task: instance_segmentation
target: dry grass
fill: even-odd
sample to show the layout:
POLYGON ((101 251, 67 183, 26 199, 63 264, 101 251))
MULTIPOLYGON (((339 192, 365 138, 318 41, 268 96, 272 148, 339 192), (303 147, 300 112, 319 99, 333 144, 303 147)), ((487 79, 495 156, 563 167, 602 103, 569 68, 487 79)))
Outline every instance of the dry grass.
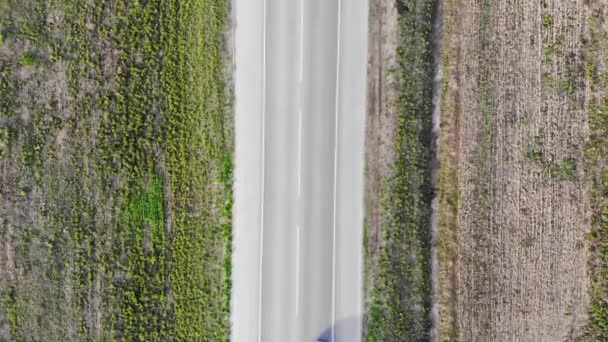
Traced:
POLYGON ((568 341, 580 339, 585 335, 590 300, 587 259, 590 201, 585 154, 586 143, 589 135, 587 116, 589 95, 585 74, 585 45, 588 23, 588 7, 577 1, 542 1, 538 3, 517 3, 488 0, 477 2, 453 0, 446 3, 444 68, 446 75, 442 114, 441 227, 441 315, 443 340, 503 340, 568 341))

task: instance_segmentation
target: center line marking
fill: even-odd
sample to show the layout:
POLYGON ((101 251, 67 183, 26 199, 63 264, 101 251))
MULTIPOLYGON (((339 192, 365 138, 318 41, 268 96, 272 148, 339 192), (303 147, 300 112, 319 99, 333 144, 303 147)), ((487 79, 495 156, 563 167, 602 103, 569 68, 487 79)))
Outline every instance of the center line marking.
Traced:
POLYGON ((332 329, 331 327, 332 337, 331 341, 335 341, 335 329, 336 307, 336 301, 335 297, 336 291, 336 224, 337 198, 337 184, 338 152, 338 138, 339 116, 339 98, 340 76, 340 47, 341 25, 341 12, 342 4, 341 0, 338 0, 338 12, 337 35, 336 81, 335 98, 335 109, 334 154, 334 176, 333 199, 333 230, 332 253, 332 329))
POLYGON ((261 133, 262 137, 261 148, 261 177, 260 200, 260 237, 259 246, 260 250, 259 255, 259 291, 258 314, 258 342, 262 342, 262 303, 263 281, 263 261, 264 239, 264 220, 265 168, 265 134, 266 100, 266 0, 263 0, 263 11, 262 64, 262 116, 261 133))

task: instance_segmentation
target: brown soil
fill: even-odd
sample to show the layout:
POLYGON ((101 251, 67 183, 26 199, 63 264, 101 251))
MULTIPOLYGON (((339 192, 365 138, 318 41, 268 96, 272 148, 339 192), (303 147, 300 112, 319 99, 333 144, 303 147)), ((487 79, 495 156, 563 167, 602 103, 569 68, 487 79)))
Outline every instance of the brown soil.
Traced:
POLYGON ((584 159, 585 142, 588 136, 587 117, 588 97, 584 71, 583 44, 587 28, 587 7, 580 1, 551 0, 530 2, 487 0, 481 1, 454 0, 446 2, 444 17, 444 97, 442 115, 440 198, 441 263, 440 294, 442 340, 467 341, 570 341, 583 339, 590 297, 586 254, 590 207, 584 159))

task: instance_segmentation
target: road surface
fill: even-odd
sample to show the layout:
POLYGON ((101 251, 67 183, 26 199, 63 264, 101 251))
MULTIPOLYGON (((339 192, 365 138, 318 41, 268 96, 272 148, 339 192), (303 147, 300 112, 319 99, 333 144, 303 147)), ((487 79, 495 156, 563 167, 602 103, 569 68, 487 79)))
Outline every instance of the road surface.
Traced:
POLYGON ((336 341, 360 341, 362 302, 362 256, 363 156, 367 51, 367 0, 233 0, 236 23, 234 59, 235 73, 236 150, 232 314, 232 341, 313 341, 329 329, 336 341))

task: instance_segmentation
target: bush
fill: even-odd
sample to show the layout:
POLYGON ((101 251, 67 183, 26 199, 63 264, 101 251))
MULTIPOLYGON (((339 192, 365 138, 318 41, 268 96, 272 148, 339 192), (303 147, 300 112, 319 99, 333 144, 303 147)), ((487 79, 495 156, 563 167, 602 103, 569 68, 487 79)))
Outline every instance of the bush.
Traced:
POLYGON ((544 14, 542 18, 542 23, 544 28, 547 29, 553 26, 553 20, 552 16, 544 14))
POLYGON ((36 56, 32 53, 31 52, 27 52, 23 54, 20 61, 22 66, 29 67, 34 65, 37 64, 37 60, 36 56))
POLYGON ((560 168, 559 174, 559 178, 562 180, 566 180, 571 181, 576 179, 577 173, 577 164, 575 159, 569 158, 563 161, 560 168))

